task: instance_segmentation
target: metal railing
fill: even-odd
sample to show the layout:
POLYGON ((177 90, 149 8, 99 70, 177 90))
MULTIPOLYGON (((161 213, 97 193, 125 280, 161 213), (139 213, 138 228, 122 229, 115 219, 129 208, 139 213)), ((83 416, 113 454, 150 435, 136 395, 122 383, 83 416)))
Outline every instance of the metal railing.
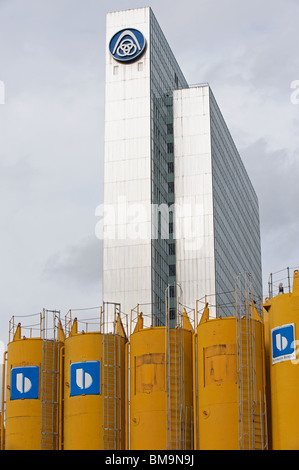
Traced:
POLYGON ((270 273, 268 283, 268 295, 270 299, 277 295, 287 293, 292 293, 292 287, 291 283, 293 278, 294 270, 298 269, 298 267, 287 267, 274 273, 270 273))

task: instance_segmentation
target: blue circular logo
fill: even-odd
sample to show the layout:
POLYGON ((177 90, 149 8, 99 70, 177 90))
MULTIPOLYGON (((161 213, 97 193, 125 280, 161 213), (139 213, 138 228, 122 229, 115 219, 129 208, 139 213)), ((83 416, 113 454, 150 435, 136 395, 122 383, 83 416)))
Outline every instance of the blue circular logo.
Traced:
POLYGON ((123 62, 130 62, 136 59, 144 52, 146 44, 145 38, 141 32, 135 29, 125 29, 118 32, 114 35, 110 41, 109 48, 111 54, 115 60, 123 62))

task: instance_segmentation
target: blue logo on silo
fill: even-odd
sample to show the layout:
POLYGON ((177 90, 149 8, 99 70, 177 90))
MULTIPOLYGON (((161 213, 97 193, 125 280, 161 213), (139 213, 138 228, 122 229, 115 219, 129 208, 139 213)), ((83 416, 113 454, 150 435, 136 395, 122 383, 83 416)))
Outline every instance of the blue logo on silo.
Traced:
POLYGON ((272 364, 283 361, 291 360, 296 358, 295 348, 294 333, 294 324, 286 324, 288 325, 283 325, 279 327, 274 328, 271 332, 272 338, 272 364))
POLYGON ((95 395, 100 393, 100 361, 88 361, 86 362, 82 362, 72 363, 70 367, 70 396, 87 395, 95 395))
POLYGON ((110 52, 114 59, 123 62, 130 62, 136 59, 142 54, 145 48, 146 44, 146 40, 141 32, 135 29, 125 29, 118 32, 114 35, 110 41, 109 48, 110 52))
POLYGON ((11 400, 22 399, 37 399, 39 394, 39 366, 26 366, 24 367, 16 367, 11 369, 11 383, 10 398, 11 400))

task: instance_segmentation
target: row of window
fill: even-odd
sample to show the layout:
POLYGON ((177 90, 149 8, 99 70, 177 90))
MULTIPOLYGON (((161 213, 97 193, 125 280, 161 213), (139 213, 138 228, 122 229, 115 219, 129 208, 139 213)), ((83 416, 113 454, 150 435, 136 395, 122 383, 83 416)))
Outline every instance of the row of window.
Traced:
MULTIPOLYGON (((151 17, 151 84, 153 108, 153 118, 156 123, 154 129, 154 136, 156 143, 161 153, 157 152, 157 157, 153 156, 154 160, 166 161, 167 165, 165 168, 168 175, 174 173, 174 168, 173 157, 174 149, 173 142, 169 142, 173 133, 172 100, 172 90, 180 86, 184 87, 188 86, 164 37, 154 17, 151 17), (169 96, 165 95, 169 92, 169 96), (168 141, 166 142, 166 135, 168 141)), ((161 295, 164 299, 164 292, 155 289, 153 298, 157 305, 157 312, 163 308, 163 313, 166 313, 161 303, 161 295)), ((158 265, 154 276, 155 280, 154 285, 158 284, 159 288, 163 290, 163 281, 159 273, 159 269, 158 265)), ((173 182, 168 185, 168 191, 167 202, 171 205, 174 195, 174 184, 173 182)), ((176 275, 176 265, 167 263, 168 277, 176 275)), ((175 242, 167 243, 168 249, 168 256, 174 257, 175 253, 175 242)), ((171 320, 175 320, 175 309, 170 305, 169 315, 171 320)), ((173 222, 169 222, 169 231, 170 237, 174 229, 173 222)), ((172 287, 170 290, 170 296, 173 300, 175 296, 175 291, 172 287)))

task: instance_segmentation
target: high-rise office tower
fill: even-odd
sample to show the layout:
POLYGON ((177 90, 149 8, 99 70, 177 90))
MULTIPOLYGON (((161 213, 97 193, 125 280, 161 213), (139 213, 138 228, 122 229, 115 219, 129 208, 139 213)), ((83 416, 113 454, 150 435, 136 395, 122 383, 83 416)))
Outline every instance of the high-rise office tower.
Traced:
POLYGON ((196 300, 208 296, 212 305, 231 302, 236 276, 241 272, 251 272, 253 281, 253 290, 256 297, 262 297, 261 264, 258 201, 245 169, 220 112, 209 86, 189 87, 151 9, 144 8, 115 12, 107 14, 106 59, 104 188, 103 251, 103 300, 121 303, 122 310, 127 313, 138 304, 147 305, 157 325, 164 323, 166 291, 169 301, 170 315, 179 291, 183 304, 193 307, 196 300))

